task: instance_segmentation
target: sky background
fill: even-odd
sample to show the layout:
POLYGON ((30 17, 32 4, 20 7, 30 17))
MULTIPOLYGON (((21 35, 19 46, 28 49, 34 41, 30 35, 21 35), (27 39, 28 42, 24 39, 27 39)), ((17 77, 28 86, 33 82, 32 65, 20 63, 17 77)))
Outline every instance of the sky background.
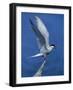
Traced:
POLYGON ((21 51, 22 49, 21 54, 22 52, 21 56, 22 54, 21 59, 21 76, 24 77, 30 77, 34 76, 34 75, 37 71, 43 62, 43 58, 41 57, 34 58, 30 58, 30 56, 32 56, 40 52, 39 51, 39 50, 36 39, 36 36, 32 29, 31 23, 30 22, 30 18, 31 18, 33 22, 34 20, 34 16, 38 16, 44 23, 46 26, 49 33, 49 42, 50 44, 54 44, 56 46, 50 54, 48 55, 46 64, 45 65, 43 71, 42 76, 53 76, 64 75, 64 15, 62 14, 52 14, 36 13, 30 13, 22 12, 21 17, 21 26, 22 24, 21 31, 22 32, 21 35, 22 33, 21 37, 22 35, 21 40, 22 38, 21 43, 21 51))

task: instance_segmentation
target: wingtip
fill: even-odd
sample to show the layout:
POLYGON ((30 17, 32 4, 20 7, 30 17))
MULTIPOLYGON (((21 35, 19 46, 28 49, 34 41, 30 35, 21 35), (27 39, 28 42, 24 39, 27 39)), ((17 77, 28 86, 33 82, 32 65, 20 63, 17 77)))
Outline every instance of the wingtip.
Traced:
POLYGON ((34 17, 36 20, 40 18, 38 16, 34 16, 34 17))
POLYGON ((38 16, 33 16, 36 18, 38 18, 38 16))

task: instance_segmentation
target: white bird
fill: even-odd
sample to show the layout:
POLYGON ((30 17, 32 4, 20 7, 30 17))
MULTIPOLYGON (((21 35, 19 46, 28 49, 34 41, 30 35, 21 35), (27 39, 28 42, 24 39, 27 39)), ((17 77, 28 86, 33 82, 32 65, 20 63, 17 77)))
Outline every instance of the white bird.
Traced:
POLYGON ((37 42, 40 52, 37 54, 30 57, 37 57, 42 56, 46 57, 53 49, 53 48, 56 46, 52 44, 51 46, 49 43, 49 33, 45 25, 41 19, 37 16, 33 17, 35 18, 35 24, 31 18, 30 21, 30 22, 32 26, 32 28, 36 36, 37 42))

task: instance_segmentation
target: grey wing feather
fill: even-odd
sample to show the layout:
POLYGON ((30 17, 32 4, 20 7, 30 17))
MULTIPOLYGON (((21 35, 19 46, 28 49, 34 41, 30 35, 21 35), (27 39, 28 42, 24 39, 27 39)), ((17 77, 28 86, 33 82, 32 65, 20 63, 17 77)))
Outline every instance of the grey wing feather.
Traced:
POLYGON ((36 21, 36 25, 39 31, 42 35, 43 38, 44 36, 45 42, 44 44, 46 44, 46 46, 49 45, 49 31, 48 33, 47 29, 45 25, 39 17, 35 16, 36 21))
POLYGON ((37 37, 37 39, 38 45, 40 49, 43 47, 44 47, 44 50, 46 46, 49 45, 49 39, 48 41, 49 37, 49 34, 46 27, 39 17, 35 16, 36 24, 36 26, 32 21, 31 19, 30 21, 32 25, 32 29, 35 33, 37 37))

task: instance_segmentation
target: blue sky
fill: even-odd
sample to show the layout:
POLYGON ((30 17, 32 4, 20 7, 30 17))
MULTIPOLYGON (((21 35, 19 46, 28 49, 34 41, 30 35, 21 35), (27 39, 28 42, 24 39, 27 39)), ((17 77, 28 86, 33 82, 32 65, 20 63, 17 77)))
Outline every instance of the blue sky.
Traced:
POLYGON ((49 33, 49 40, 50 44, 55 44, 56 48, 49 54, 47 58, 47 62, 43 70, 42 76, 53 76, 64 75, 64 15, 62 14, 52 14, 36 13, 30 13, 22 12, 21 17, 21 25, 22 25, 21 30, 22 34, 21 32, 22 36, 21 34, 22 37, 20 38, 22 38, 21 43, 21 51, 22 49, 21 53, 22 51, 21 62, 22 62, 21 65, 22 63, 21 72, 22 70, 21 75, 23 77, 32 77, 36 72, 42 63, 43 61, 42 57, 34 58, 30 58, 30 56, 32 56, 38 53, 39 51, 37 43, 35 34, 32 29, 30 21, 30 17, 34 22, 33 18, 34 16, 38 16, 44 23, 46 26, 49 33))

